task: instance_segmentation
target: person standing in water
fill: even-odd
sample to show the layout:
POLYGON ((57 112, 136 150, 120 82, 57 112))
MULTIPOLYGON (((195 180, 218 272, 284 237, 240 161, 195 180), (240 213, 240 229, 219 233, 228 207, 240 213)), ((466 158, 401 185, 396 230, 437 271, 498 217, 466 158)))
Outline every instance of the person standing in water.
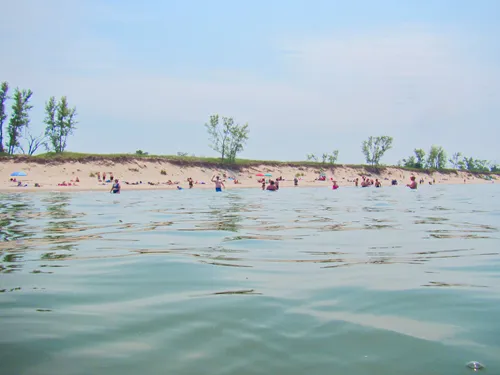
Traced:
POLYGON ((333 182, 332 189, 335 190, 339 188, 339 184, 338 186, 337 181, 334 180, 333 182))
POLYGON ((412 183, 405 185, 411 189, 417 189, 418 184, 417 184, 415 176, 411 176, 411 182, 412 183))
POLYGON ((294 179, 294 186, 298 186, 298 179, 296 176, 294 179))
POLYGON ((119 183, 118 179, 115 179, 111 189, 110 192, 114 194, 120 194, 121 188, 120 184, 119 183))
POLYGON ((268 191, 274 191, 278 190, 276 186, 274 181, 270 179, 269 184, 266 189, 268 191))
POLYGON ((215 184, 215 191, 217 192, 221 192, 223 187, 225 188, 225 186, 224 184, 220 179, 218 175, 216 178, 212 177, 211 181, 215 184))

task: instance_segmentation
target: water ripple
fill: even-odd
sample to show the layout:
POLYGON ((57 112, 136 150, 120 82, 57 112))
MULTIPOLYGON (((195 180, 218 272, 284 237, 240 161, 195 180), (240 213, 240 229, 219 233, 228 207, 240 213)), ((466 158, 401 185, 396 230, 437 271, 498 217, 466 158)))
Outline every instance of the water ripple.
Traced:
POLYGON ((359 374, 386 373, 420 374, 432 367, 438 374, 458 374, 463 368, 464 358, 473 358, 488 364, 488 370, 495 374, 500 368, 499 346, 500 326, 496 318, 500 313, 500 255, 499 246, 500 191, 497 186, 433 186, 410 191, 399 186, 379 189, 283 189, 275 194, 249 189, 215 194, 211 191, 126 191, 118 197, 99 193, 0 194, 0 317, 2 321, 0 344, 2 367, 5 373, 79 375, 98 373, 129 375, 140 373, 289 374, 345 372, 359 374))

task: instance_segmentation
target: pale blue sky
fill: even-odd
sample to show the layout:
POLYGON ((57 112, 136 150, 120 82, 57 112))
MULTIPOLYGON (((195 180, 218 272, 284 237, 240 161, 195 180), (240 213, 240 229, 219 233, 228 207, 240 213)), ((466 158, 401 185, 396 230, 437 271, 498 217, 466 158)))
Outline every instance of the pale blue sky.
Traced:
POLYGON ((240 157, 302 161, 307 153, 320 153, 340 149, 340 163, 356 163, 364 161, 359 144, 370 135, 392 135, 395 145, 383 161, 391 164, 411 153, 416 146, 427 149, 433 144, 442 145, 450 154, 458 150, 478 158, 500 161, 497 143, 500 138, 500 1, 477 0, 295 1, 213 1, 49 0, 0 0, 2 19, 0 26, 0 81, 7 80, 12 87, 31 88, 33 92, 32 130, 42 132, 43 106, 49 96, 67 95, 70 103, 77 106, 80 124, 76 133, 67 143, 70 150, 102 153, 129 152, 141 149, 157 154, 174 154, 181 151, 207 156, 216 154, 209 149, 204 124, 213 113, 234 117, 237 122, 250 122, 250 141, 240 157))

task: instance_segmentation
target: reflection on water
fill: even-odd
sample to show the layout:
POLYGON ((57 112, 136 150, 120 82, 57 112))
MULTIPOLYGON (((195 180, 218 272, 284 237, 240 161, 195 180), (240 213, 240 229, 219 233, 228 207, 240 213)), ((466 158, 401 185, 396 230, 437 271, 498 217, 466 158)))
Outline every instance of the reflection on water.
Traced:
POLYGON ((500 312, 500 241, 500 190, 494 186, 429 186, 413 192, 397 186, 380 189, 285 189, 273 194, 257 190, 235 190, 218 194, 208 191, 125 192, 118 197, 99 193, 0 194, 0 354, 2 373, 42 374, 155 374, 164 373, 289 374, 345 372, 355 374, 397 373, 421 374, 432 368, 437 375, 466 373, 465 363, 474 359, 484 363, 492 374, 500 371, 500 324, 496 318, 500 312))

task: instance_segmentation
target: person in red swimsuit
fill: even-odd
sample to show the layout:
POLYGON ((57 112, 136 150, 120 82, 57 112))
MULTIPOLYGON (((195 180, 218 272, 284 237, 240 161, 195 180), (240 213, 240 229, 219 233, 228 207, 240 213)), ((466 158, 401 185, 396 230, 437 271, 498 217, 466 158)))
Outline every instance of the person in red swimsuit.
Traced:
POLYGON ((272 180, 270 180, 270 184, 267 186, 266 190, 271 191, 276 191, 277 189, 277 188, 274 181, 272 180))

